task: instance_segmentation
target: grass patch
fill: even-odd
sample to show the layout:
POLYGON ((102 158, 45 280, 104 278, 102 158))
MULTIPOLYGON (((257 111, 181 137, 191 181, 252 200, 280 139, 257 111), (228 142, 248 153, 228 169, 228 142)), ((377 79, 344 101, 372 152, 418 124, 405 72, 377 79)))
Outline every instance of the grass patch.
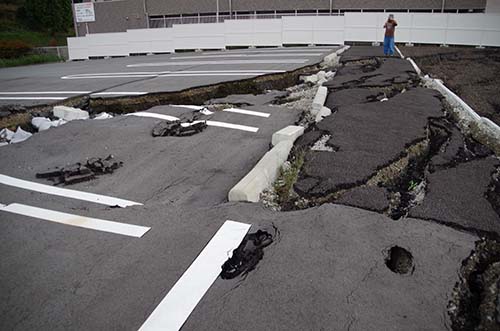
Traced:
POLYGON ((35 47, 54 46, 64 46, 68 44, 66 38, 70 35, 64 34, 57 34, 53 36, 47 33, 27 30, 19 28, 12 28, 8 30, 0 31, 0 40, 17 40, 25 42, 35 47))
POLYGON ((34 54, 32 55, 27 55, 22 57, 11 59, 0 59, 0 67, 11 67, 27 65, 38 64, 43 63, 58 62, 62 59, 55 55, 51 54, 34 54))
POLYGON ((290 201, 290 194, 293 186, 296 182, 298 178, 299 173, 304 163, 305 151, 301 149, 292 151, 292 157, 287 166, 280 168, 280 172, 278 177, 274 184, 274 189, 277 196, 278 204, 282 206, 290 201))

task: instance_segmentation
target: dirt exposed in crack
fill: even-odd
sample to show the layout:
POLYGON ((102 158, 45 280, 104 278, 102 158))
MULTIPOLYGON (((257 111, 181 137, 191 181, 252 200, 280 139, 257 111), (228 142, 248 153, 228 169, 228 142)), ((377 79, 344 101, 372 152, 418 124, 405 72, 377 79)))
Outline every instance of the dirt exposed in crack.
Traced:
POLYGON ((227 82, 192 88, 176 92, 165 92, 151 93, 141 96, 136 96, 105 98, 89 98, 88 95, 75 97, 48 105, 27 107, 11 106, 1 108, 2 114, 0 118, 0 128, 9 128, 14 129, 18 126, 31 129, 30 121, 33 116, 50 117, 52 108, 57 105, 63 105, 73 107, 82 107, 91 113, 106 112, 120 114, 141 111, 160 105, 177 104, 203 104, 207 100, 218 98, 224 98, 230 95, 239 94, 262 94, 269 90, 281 90, 299 84, 300 76, 310 74, 319 70, 317 65, 311 65, 293 71, 282 73, 264 75, 241 80, 227 82))
POLYGON ((412 57, 424 73, 436 78, 442 79, 446 85, 456 93, 480 115, 488 118, 500 126, 500 95, 498 92, 500 88, 500 50, 496 49, 479 49, 460 47, 453 47, 445 48, 433 46, 427 47, 402 47, 401 50, 405 56, 412 57))
POLYGON ((392 272, 400 274, 406 274, 410 273, 411 274, 414 272, 415 268, 413 261, 413 255, 409 251, 404 248, 397 246, 393 246, 388 250, 387 255, 385 262, 386 265, 392 272))
POLYGON ((455 286, 448 307, 448 313, 451 319, 453 331, 468 331, 472 330, 476 331, 495 331, 500 329, 500 243, 497 241, 485 239, 476 242, 476 248, 469 257, 463 261, 460 273, 460 279, 455 286))

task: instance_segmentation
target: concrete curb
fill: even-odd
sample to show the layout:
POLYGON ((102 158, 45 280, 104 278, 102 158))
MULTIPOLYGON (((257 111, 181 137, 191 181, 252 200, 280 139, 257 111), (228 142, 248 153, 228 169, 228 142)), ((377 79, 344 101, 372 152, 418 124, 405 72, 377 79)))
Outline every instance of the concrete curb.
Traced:
POLYGON ((259 202, 260 198, 260 194, 274 182, 278 176, 281 167, 287 159, 295 140, 304 133, 304 128, 296 126, 289 126, 273 134, 272 140, 274 147, 264 155, 261 159, 248 174, 235 185, 230 191, 228 197, 229 201, 259 202))
POLYGON ((318 89, 314 98, 311 110, 312 115, 316 116, 321 110, 326 100, 328 92, 328 90, 325 86, 320 86, 318 89))
POLYGON ((500 127, 489 119, 481 116, 474 111, 471 107, 452 91, 445 86, 441 80, 432 78, 427 75, 423 76, 421 70, 413 60, 408 57, 407 59, 412 65, 417 73, 421 78, 424 83, 424 86, 439 91, 445 98, 452 109, 452 114, 455 118, 459 127, 464 133, 469 134, 476 140, 492 149, 497 156, 500 156, 500 127))
POLYGON ((338 64, 338 60, 339 56, 350 48, 350 46, 348 45, 344 45, 343 47, 328 55, 324 57, 322 65, 323 67, 334 66, 338 64))
POLYGON ((230 190, 229 195, 229 201, 236 201, 259 202, 260 198, 260 194, 274 182, 278 176, 280 168, 288 158, 289 153, 293 146, 293 142, 289 140, 280 142, 269 151, 268 151, 251 171, 230 190))

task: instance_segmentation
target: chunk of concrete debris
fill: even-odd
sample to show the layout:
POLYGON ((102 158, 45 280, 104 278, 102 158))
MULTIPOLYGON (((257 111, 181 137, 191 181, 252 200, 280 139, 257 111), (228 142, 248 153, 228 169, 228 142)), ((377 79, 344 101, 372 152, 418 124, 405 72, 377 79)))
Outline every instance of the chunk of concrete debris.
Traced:
POLYGON ((18 127, 16 131, 12 137, 10 141, 10 143, 18 143, 26 140, 28 139, 33 135, 30 133, 25 131, 20 127, 18 127))
POLYGON ((9 141, 11 140, 14 134, 14 132, 6 128, 5 128, 0 131, 0 140, 4 140, 8 142, 9 141))
POLYGON ((31 124, 38 129, 39 132, 47 130, 52 127, 57 127, 66 123, 68 123, 64 120, 62 119, 57 120, 53 120, 53 121, 48 118, 44 117, 35 117, 31 120, 31 124))
POLYGON ((323 106, 320 111, 316 114, 316 120, 315 118, 316 123, 320 122, 324 118, 329 116, 333 113, 332 112, 328 107, 325 107, 323 106))
POLYGON ((55 106, 53 109, 53 115, 66 121, 69 121, 83 119, 89 119, 89 113, 80 109, 71 107, 63 106, 55 106))
POLYGON ((94 118, 94 120, 103 120, 113 118, 113 115, 110 114, 106 112, 104 112, 97 114, 94 118))
POLYGON ((164 136, 190 136, 202 132, 207 126, 206 121, 197 121, 190 123, 183 123, 180 121, 162 121, 155 125, 152 131, 153 137, 164 136))
POLYGON ((312 106, 311 113, 315 116, 319 113, 322 108, 323 107, 327 97, 328 91, 327 87, 320 86, 317 91, 315 97, 314 97, 312 106))
POLYGON ((113 173, 117 169, 123 165, 123 162, 114 160, 114 155, 110 155, 104 159, 93 157, 88 159, 83 163, 80 162, 62 167, 53 169, 43 172, 37 173, 36 178, 45 178, 54 181, 56 185, 61 184, 69 185, 93 179, 98 175, 113 173))

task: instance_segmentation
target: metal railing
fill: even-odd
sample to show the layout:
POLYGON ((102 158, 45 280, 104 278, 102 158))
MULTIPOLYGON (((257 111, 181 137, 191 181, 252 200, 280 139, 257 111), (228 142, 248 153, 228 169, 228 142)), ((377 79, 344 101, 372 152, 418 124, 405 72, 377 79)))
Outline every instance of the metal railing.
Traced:
MULTIPOLYGON (((192 24, 215 23, 223 23, 226 19, 237 20, 260 19, 279 19, 288 16, 343 16, 345 12, 417 12, 440 13, 442 10, 434 9, 347 9, 336 9, 331 11, 322 9, 315 10, 276 11, 274 13, 244 12, 243 13, 233 12, 232 14, 224 13, 218 15, 214 14, 183 14, 176 16, 149 16, 149 28, 169 28, 176 24, 192 24)), ((444 11, 446 13, 473 13, 484 12, 484 9, 449 9, 444 11)))

